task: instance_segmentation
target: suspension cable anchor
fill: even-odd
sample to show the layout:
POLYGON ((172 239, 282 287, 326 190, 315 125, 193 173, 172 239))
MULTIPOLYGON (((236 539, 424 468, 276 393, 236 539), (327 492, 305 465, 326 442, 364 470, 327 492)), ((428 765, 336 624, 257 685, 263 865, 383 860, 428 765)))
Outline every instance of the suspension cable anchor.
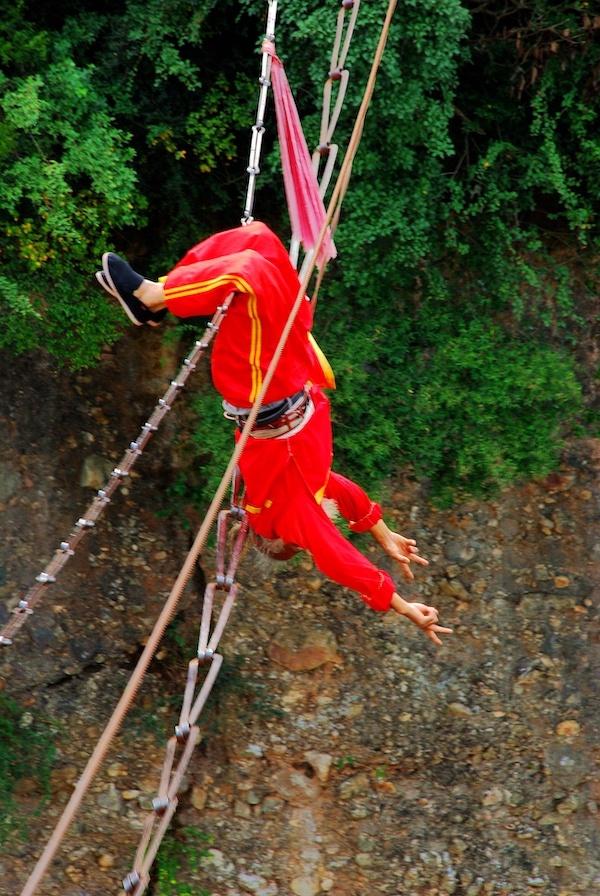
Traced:
POLYGON ((42 572, 37 576, 35 580, 39 583, 44 584, 51 584, 56 581, 56 577, 48 574, 46 572, 42 572))
POLYGON ((191 727, 189 723, 184 723, 180 725, 176 725, 174 730, 176 739, 180 744, 185 742, 188 738, 191 730, 191 727))
POLYGON ((140 873, 134 870, 125 877, 122 882, 123 888, 126 893, 133 893, 136 888, 141 881, 140 873))

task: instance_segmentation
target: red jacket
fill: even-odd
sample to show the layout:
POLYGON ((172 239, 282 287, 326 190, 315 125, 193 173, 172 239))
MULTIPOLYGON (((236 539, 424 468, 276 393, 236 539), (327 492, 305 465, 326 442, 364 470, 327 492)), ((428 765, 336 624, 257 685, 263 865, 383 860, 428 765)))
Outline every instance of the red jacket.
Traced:
MULTIPOLYGON (((281 241, 262 222, 255 223, 217 234, 193 247, 167 276, 164 292, 167 308, 178 317, 211 315, 232 290, 237 295, 223 322, 212 352, 211 366, 214 385, 228 402, 239 407, 250 407, 258 394, 266 371, 300 286, 298 276, 281 241)), ((293 395, 309 381, 319 385, 334 386, 331 369, 310 336, 313 312, 307 299, 297 316, 279 364, 264 400, 265 404, 293 395)))

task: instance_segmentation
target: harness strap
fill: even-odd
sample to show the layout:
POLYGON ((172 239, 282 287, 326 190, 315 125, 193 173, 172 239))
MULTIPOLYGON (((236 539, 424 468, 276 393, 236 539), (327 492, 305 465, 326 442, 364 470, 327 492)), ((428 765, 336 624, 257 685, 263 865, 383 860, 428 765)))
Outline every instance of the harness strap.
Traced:
POLYGON ((273 439, 282 437, 303 427, 309 421, 314 411, 314 404, 307 392, 301 400, 299 406, 291 410, 277 419, 273 423, 256 427, 251 431, 250 436, 255 439, 273 439))

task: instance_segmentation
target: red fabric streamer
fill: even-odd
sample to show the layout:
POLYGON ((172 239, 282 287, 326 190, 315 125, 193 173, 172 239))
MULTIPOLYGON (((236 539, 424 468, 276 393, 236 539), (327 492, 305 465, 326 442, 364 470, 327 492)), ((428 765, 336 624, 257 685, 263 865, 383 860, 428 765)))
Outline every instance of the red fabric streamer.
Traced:
MULTIPOLYGON (((281 154, 283 177, 293 236, 299 239, 307 252, 314 248, 319 234, 325 220, 326 214, 297 110, 282 62, 275 53, 273 42, 265 41, 262 49, 272 57, 271 76, 281 154)), ((320 267, 338 254, 329 232, 324 241, 317 260, 320 267)))

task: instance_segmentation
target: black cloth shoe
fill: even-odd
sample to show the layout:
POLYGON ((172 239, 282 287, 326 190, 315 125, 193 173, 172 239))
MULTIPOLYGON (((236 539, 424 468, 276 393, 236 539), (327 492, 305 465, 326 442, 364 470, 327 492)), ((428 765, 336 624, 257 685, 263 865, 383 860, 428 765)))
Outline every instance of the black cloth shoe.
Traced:
MULTIPOLYGON (((149 326, 158 327, 166 315, 168 309, 162 309, 157 312, 152 312, 146 307, 147 312, 150 316, 146 322, 149 326)), ((98 282, 106 292, 123 304, 115 291, 111 288, 103 271, 97 271, 95 275, 98 282)), ((129 311, 127 311, 128 316, 130 316, 129 311)))
POLYGON ((108 252, 102 256, 103 270, 96 273, 96 278, 103 288, 119 301, 131 322, 138 326, 145 324, 155 327, 159 325, 166 315, 166 308, 154 313, 139 299, 132 292, 139 287, 144 279, 141 275, 134 271, 126 261, 114 253, 108 252))

